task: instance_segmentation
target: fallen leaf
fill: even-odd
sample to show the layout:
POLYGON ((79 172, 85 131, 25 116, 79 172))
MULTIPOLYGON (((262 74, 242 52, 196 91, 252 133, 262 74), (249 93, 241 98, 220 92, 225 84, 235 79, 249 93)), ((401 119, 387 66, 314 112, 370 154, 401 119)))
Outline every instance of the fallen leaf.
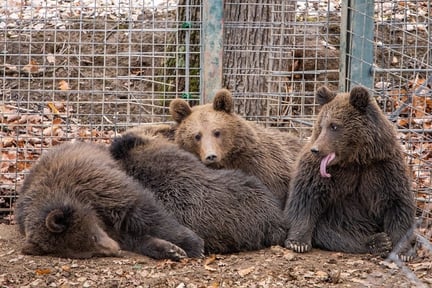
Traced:
POLYGON ((61 266, 62 271, 68 272, 69 270, 70 272, 71 267, 67 265, 62 265, 64 266, 61 266))
POLYGON ((59 128, 59 126, 58 125, 54 125, 49 127, 48 127, 44 129, 42 133, 43 133, 44 136, 57 136, 57 131, 59 128))
POLYGON ((211 254, 210 256, 205 259, 204 264, 204 268, 207 270, 211 271, 215 271, 218 269, 208 266, 213 263, 214 263, 216 259, 216 255, 215 254, 211 254))
POLYGON ((52 113, 57 114, 59 114, 60 113, 54 104, 55 103, 50 102, 47 104, 50 109, 51 109, 52 113))
POLYGON ((60 118, 54 118, 52 122, 54 126, 55 125, 58 125, 62 123, 62 119, 60 118))
POLYGON ((49 53, 46 58, 47 60, 50 64, 54 64, 55 62, 55 56, 51 53, 49 53))
POLYGON ((49 269, 39 269, 35 270, 35 273, 38 275, 46 275, 51 273, 51 270, 49 269))
POLYGON ((40 72, 39 71, 39 64, 34 60, 30 60, 29 64, 26 65, 21 69, 25 72, 29 74, 34 73, 40 72))
POLYGON ((243 277, 249 274, 254 271, 255 267, 253 266, 243 269, 239 270, 238 273, 241 277, 243 277))
POLYGON ((63 91, 70 90, 69 84, 64 80, 61 80, 58 85, 59 89, 63 91))

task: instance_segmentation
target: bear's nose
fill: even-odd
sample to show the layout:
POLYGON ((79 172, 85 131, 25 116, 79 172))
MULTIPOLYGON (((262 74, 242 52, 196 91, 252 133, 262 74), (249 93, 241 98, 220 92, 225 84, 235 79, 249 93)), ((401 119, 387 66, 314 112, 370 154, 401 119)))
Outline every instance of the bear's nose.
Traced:
POLYGON ((217 157, 217 155, 213 154, 211 154, 206 157, 206 161, 211 162, 215 161, 217 157))
POLYGON ((316 147, 312 147, 311 150, 311 152, 315 154, 319 153, 319 149, 316 147))

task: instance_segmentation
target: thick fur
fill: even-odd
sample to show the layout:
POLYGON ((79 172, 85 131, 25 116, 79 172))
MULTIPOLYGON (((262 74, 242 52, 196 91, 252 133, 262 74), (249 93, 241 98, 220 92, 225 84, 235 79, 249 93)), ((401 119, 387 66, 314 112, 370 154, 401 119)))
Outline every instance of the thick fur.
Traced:
POLYGON ((410 181, 401 148, 396 138, 394 127, 385 117, 374 100, 369 95, 365 88, 355 86, 350 93, 336 94, 323 87, 317 91, 317 102, 322 105, 310 143, 305 147, 300 155, 285 212, 286 218, 291 222, 286 246, 298 252, 308 251, 312 246, 330 250, 357 253, 375 253, 386 255, 392 248, 405 259, 411 258, 415 253, 404 239, 412 239, 415 213, 415 205, 410 187, 410 181), (325 166, 322 161, 331 154, 336 157, 325 166), (322 177, 320 165, 327 169, 328 175, 322 177))
POLYGON ((111 152, 128 174, 138 179, 143 186, 152 190, 156 196, 176 218, 179 222, 193 230, 204 239, 206 253, 228 253, 249 250, 255 250, 274 245, 282 245, 286 237, 286 226, 283 219, 283 212, 279 207, 276 199, 260 181, 254 177, 246 175, 240 171, 228 170, 214 170, 207 167, 192 154, 179 148, 177 145, 159 137, 154 138, 146 136, 140 137, 132 133, 128 133, 114 140, 111 148, 111 152))
POLYGON ((246 120, 233 112, 233 100, 230 92, 224 88, 216 93, 213 104, 195 106, 191 108, 187 102, 181 99, 175 99, 170 104, 170 112, 173 118, 178 124, 175 136, 175 142, 184 149, 196 155, 203 163, 212 168, 239 169, 250 175, 254 175, 262 181, 278 199, 281 207, 285 204, 289 189, 290 180, 296 157, 301 149, 301 143, 299 139, 291 134, 264 128, 246 120))
POLYGON ((162 137, 170 141, 174 142, 175 138, 176 124, 172 123, 152 123, 150 124, 145 124, 134 127, 129 129, 125 131, 125 134, 129 132, 139 136, 153 136, 162 137))
POLYGON ((203 240, 189 229, 179 224, 155 199, 153 193, 145 189, 131 177, 118 168, 118 164, 111 158, 107 148, 95 144, 79 143, 62 144, 45 153, 32 168, 25 180, 17 201, 15 213, 20 232, 26 236, 26 242, 22 253, 40 255, 49 254, 62 257, 77 258, 85 258, 95 256, 119 255, 119 249, 140 253, 157 259, 166 258, 177 260, 186 256, 199 257, 204 253, 203 240))

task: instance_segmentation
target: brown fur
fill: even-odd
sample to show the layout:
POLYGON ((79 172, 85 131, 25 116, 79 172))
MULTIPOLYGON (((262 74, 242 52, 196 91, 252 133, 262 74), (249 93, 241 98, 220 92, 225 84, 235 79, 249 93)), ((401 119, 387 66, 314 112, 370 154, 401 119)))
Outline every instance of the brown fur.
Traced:
POLYGON ((170 141, 174 141, 175 139, 176 124, 170 123, 158 123, 156 124, 145 124, 134 127, 127 130, 126 130, 124 134, 129 133, 134 133, 135 135, 142 136, 155 136, 162 137, 170 141))
POLYGON ((180 224, 164 210, 162 206, 155 200, 153 194, 144 188, 118 168, 118 164, 113 160, 105 147, 84 143, 66 143, 46 152, 32 168, 25 180, 17 201, 15 213, 20 232, 27 238, 22 253, 40 255, 49 254, 61 257, 80 258, 99 256, 119 255, 119 248, 157 258, 168 258, 176 260, 186 256, 197 257, 203 254, 203 240, 193 232, 180 224))
POLYGON ((205 243, 205 252, 210 253, 229 253, 250 250, 255 250, 274 245, 283 245, 287 229, 282 212, 275 198, 265 186, 255 177, 247 175, 240 171, 226 170, 216 170, 208 168, 193 155, 162 138, 143 135, 139 136, 129 131, 121 137, 115 139, 110 148, 113 157, 118 160, 121 166, 130 175, 138 179, 143 186, 151 189, 168 210, 173 214, 180 223, 190 228, 203 238, 205 243))
POLYGON ((277 198, 282 208, 289 190, 289 184, 295 159, 301 148, 300 140, 291 134, 267 129, 246 120, 233 112, 233 101, 230 91, 221 88, 217 93, 212 104, 190 107, 186 101, 179 99, 173 100, 170 105, 170 111, 173 118, 178 124, 174 140, 184 149, 198 156, 201 161, 208 166, 214 168, 240 169, 248 174, 258 177, 271 191, 277 198))
POLYGON ((336 94, 323 87, 317 91, 317 101, 322 107, 315 125, 310 143, 304 147, 299 159, 290 194, 285 210, 286 217, 291 223, 286 246, 298 252, 306 252, 313 246, 330 250, 357 253, 375 253, 386 255, 392 248, 406 260, 411 258, 414 253, 408 239, 412 239, 415 213, 415 207, 409 179, 401 147, 397 140, 394 128, 381 111, 366 89, 361 87, 354 87, 350 93, 336 94))

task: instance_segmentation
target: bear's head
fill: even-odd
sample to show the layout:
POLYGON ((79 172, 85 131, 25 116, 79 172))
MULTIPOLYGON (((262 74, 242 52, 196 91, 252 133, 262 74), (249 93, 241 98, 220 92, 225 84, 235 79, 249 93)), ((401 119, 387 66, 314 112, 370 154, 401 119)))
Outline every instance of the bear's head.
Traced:
POLYGON ((224 165, 221 164, 228 155, 241 148, 243 140, 238 136, 244 128, 241 122, 240 117, 233 112, 233 99, 231 93, 225 89, 220 89, 216 94, 212 104, 200 105, 191 108, 187 102, 181 99, 176 99, 171 102, 170 107, 170 112, 173 118, 178 124, 176 131, 175 140, 182 148, 198 156, 203 163, 210 166, 219 167, 224 165))
POLYGON ((394 129, 391 123, 387 120, 374 99, 371 97, 366 89, 362 87, 354 87, 350 93, 342 93, 338 94, 331 91, 326 87, 321 87, 317 90, 316 99, 321 108, 313 132, 311 141, 310 152, 321 159, 320 170, 321 176, 326 177, 332 177, 327 171, 328 166, 336 165, 345 166, 354 164, 365 165, 391 157, 394 153, 395 135, 394 129))
POLYGON ((120 252, 120 248, 117 242, 110 238, 102 228, 93 210, 89 207, 83 207, 79 204, 73 205, 62 203, 54 208, 50 208, 45 211, 41 211, 42 218, 26 219, 27 225, 25 244, 22 249, 22 254, 37 255, 51 255, 68 258, 89 258, 95 256, 118 256, 120 252))

